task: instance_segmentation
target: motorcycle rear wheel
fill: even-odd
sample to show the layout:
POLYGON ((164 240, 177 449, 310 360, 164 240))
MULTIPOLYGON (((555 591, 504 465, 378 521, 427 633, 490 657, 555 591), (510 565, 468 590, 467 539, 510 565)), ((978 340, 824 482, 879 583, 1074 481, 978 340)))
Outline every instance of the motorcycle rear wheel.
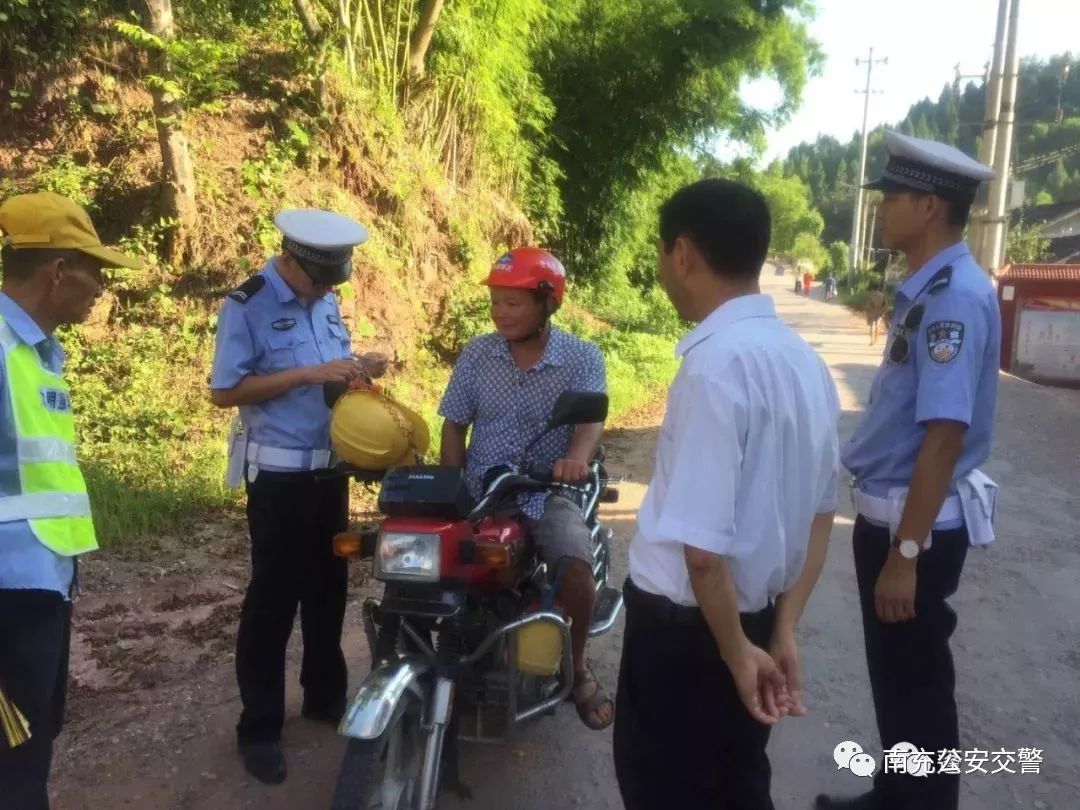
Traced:
POLYGON ((424 746, 424 733, 422 727, 423 708, 420 699, 408 691, 402 699, 381 736, 373 740, 349 739, 333 795, 331 810, 416 810, 419 806, 420 778, 424 746))

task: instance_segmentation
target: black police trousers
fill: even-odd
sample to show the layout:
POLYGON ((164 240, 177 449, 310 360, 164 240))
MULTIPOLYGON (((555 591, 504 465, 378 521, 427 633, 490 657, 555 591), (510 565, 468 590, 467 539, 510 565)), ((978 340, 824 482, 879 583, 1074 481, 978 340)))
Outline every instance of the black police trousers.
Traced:
MULTIPOLYGON (((884 623, 877 617, 873 591, 890 549, 890 529, 877 526, 859 516, 853 532, 854 559, 860 595, 867 661, 878 727, 883 751, 905 741, 929 752, 936 769, 940 750, 960 749, 957 710, 955 700, 955 669, 948 642, 957 625, 957 615, 946 601, 957 590, 970 541, 966 528, 933 532, 931 546, 918 557, 914 620, 898 623, 884 623)), ((894 772, 885 773, 884 763, 880 761, 874 786, 882 810, 957 810, 959 798, 959 775, 945 774, 917 777, 894 772)))
MULTIPOLYGON (((771 729, 753 719, 740 700, 732 677, 698 608, 678 607, 665 598, 639 590, 628 578, 624 587, 626 622, 616 701, 614 737, 614 761, 620 791, 626 810, 774 810, 770 796, 771 768, 765 749, 771 729)), ((743 631, 754 644, 766 648, 773 631, 776 610, 771 606, 761 612, 740 615, 743 631)))
POLYGON ((0 730, 0 806, 5 810, 48 810, 47 784, 51 765, 53 741, 61 729, 66 700, 71 619, 71 605, 57 591, 4 589, 0 591, 0 685, 8 698, 25 716, 30 726, 30 739, 14 749, 9 748, 0 730))
POLYGON ((285 473, 262 471, 247 486, 247 512, 251 539, 252 575, 244 600, 236 645, 236 670, 243 708, 237 731, 239 743, 278 741, 283 724, 286 650, 298 604, 300 609, 303 650, 301 677, 305 708, 317 711, 341 711, 346 701, 347 675, 341 642, 347 583, 347 561, 332 555, 332 537, 347 528, 348 488, 344 479, 318 481, 312 472, 285 473))

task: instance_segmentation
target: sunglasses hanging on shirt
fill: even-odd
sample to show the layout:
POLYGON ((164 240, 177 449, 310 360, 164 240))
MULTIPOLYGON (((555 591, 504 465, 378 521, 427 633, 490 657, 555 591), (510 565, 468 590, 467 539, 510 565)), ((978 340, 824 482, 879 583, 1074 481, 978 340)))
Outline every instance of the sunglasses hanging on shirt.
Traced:
POLYGON ((901 324, 897 329, 889 348, 888 354, 890 362, 897 364, 902 364, 908 359, 910 352, 910 342, 907 335, 918 328, 921 322, 925 309, 923 303, 917 303, 908 309, 901 324))

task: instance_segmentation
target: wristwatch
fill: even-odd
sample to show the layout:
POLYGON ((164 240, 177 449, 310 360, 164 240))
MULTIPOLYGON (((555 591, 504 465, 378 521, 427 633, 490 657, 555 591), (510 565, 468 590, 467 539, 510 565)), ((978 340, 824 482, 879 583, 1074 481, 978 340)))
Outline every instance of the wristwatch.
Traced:
POLYGON ((892 544, 902 557, 909 560, 915 560, 924 549, 920 547, 917 541, 910 539, 901 539, 898 537, 894 537, 892 544))

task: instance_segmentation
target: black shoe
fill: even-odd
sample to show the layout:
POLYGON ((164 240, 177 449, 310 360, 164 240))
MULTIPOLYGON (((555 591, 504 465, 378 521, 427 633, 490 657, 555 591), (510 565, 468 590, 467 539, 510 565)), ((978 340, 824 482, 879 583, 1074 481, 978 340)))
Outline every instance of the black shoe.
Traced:
POLYGON ((815 798, 814 810, 880 810, 881 807, 873 790, 858 796, 843 798, 832 797, 822 794, 815 798))
POLYGON ((301 715, 304 719, 329 724, 334 726, 338 726, 345 712, 345 704, 340 704, 330 707, 309 706, 306 700, 302 706, 301 715))
POLYGON ((268 784, 280 784, 286 779, 286 764, 279 742, 254 742, 240 745, 240 750, 246 770, 259 781, 268 784))

